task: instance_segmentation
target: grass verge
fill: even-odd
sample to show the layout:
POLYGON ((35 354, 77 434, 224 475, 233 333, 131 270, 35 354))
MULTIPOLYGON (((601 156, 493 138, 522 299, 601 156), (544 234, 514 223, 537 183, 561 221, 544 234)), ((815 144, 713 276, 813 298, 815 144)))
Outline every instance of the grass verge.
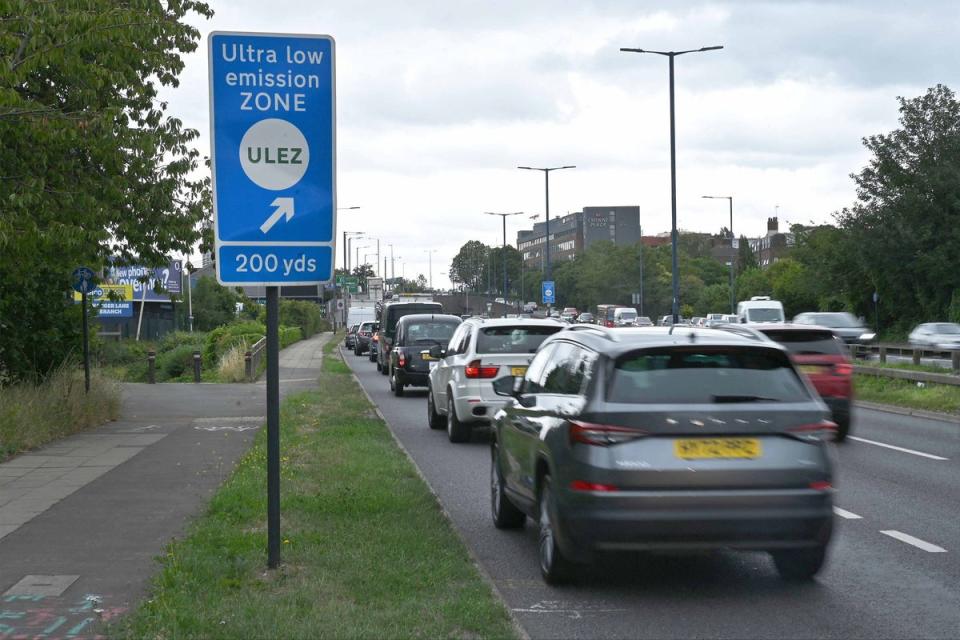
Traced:
POLYGON ((915 365, 911 363, 882 363, 877 360, 869 360, 867 361, 857 360, 854 365, 890 369, 894 369, 912 371, 933 373, 949 375, 954 372, 948 367, 941 367, 933 365, 915 365))
POLYGON ((0 462, 19 453, 73 433, 98 425, 119 415, 121 397, 119 385, 96 370, 91 371, 90 393, 86 393, 84 387, 84 375, 74 362, 68 362, 52 373, 40 384, 22 383, 0 388, 0 462))
POLYGON ((337 339, 326 345, 319 389, 286 398, 281 410, 283 566, 274 572, 266 570, 265 429, 212 500, 206 514, 193 523, 186 538, 170 544, 150 596, 132 615, 109 630, 111 636, 133 638, 437 638, 517 637, 507 612, 480 576, 434 498, 371 407, 336 351, 337 339))
POLYGON ((930 383, 923 383, 922 387, 915 382, 904 380, 859 374, 854 379, 856 399, 908 408, 955 414, 960 415, 960 387, 930 383))

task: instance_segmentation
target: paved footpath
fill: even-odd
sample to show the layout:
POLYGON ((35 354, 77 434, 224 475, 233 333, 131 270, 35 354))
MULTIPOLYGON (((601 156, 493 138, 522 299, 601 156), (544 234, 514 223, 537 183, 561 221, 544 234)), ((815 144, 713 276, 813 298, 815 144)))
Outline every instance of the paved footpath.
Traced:
MULTIPOLYGON (((182 535, 189 519, 198 514, 244 452, 265 420, 265 382, 250 384, 123 384, 123 403, 120 420, 62 439, 0 465, 0 640, 19 638, 95 638, 102 622, 128 611, 143 597, 157 566, 154 560, 172 538, 182 535)), ((327 333, 289 346, 280 353, 281 395, 315 386, 327 333)))

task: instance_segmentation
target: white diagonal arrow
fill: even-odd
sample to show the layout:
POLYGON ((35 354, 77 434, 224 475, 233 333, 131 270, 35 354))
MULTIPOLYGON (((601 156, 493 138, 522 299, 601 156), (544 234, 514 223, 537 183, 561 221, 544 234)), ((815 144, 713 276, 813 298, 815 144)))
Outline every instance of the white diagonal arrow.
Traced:
POLYGON ((260 227, 261 231, 265 234, 269 232, 272 227, 285 215, 288 222, 294 215, 294 199, 290 197, 277 197, 270 205, 277 208, 271 215, 260 227))

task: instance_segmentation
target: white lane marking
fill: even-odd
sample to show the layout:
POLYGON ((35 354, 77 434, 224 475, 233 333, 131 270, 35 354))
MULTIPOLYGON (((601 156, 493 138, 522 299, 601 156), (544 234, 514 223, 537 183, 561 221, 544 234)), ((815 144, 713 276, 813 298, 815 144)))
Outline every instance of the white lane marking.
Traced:
POLYGON ((928 552, 935 553, 945 553, 946 549, 901 532, 896 530, 882 530, 881 533, 911 545, 928 552))
POLYGON ((862 519, 862 516, 840 508, 835 506, 833 508, 834 513, 839 516, 846 519, 862 519))
POLYGON ((880 442, 854 436, 848 436, 849 439, 906 453, 934 460, 943 461, 948 461, 948 458, 911 449, 901 447, 880 442))

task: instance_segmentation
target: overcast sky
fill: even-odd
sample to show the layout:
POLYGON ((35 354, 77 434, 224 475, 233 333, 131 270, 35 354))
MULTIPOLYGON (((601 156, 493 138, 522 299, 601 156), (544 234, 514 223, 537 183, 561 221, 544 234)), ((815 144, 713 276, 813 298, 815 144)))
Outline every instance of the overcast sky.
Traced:
MULTIPOLYGON (((618 52, 621 46, 674 51, 723 44, 724 50, 684 55, 676 60, 677 186, 679 228, 714 233, 729 222, 726 202, 701 199, 702 195, 734 195, 734 231, 753 237, 765 232, 766 218, 778 212, 781 224, 830 221, 832 212, 853 202, 856 193, 849 176, 868 161, 860 138, 897 127, 897 96, 915 97, 937 82, 958 90, 960 8, 955 1, 787 1, 665 2, 629 0, 532 1, 460 0, 210 0, 214 19, 192 21, 205 36, 200 47, 186 59, 180 87, 163 91, 171 112, 202 133, 197 148, 209 156, 206 33, 219 30, 331 34, 337 41, 338 206, 361 206, 359 210, 341 212, 338 229, 363 231, 380 238, 383 254, 393 243, 397 275, 428 275, 428 249, 433 249, 433 285, 447 287, 449 262, 463 243, 474 238, 488 244, 502 242, 501 219, 483 215, 484 211, 544 213, 543 174, 515 169, 516 165, 549 166, 573 164, 578 168, 551 174, 551 214, 556 217, 591 205, 639 205, 645 236, 670 230, 668 63, 663 56, 618 52)), ((508 243, 532 221, 519 215, 508 220, 508 243)))

